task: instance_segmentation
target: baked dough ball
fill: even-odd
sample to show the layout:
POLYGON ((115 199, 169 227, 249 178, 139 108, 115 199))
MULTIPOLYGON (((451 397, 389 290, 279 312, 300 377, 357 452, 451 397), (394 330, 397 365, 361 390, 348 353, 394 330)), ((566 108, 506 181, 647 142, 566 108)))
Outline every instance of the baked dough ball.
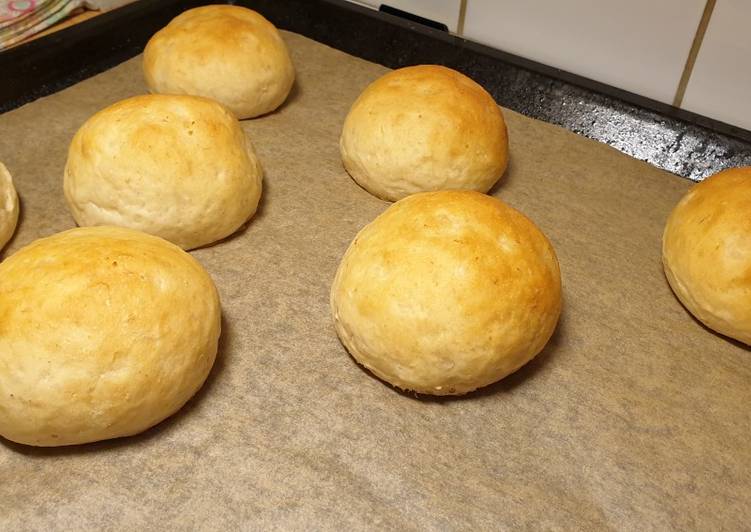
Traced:
POLYGON ((677 205, 668 219, 664 233, 662 251, 664 268, 667 279, 676 296, 693 315, 711 329, 747 344, 751 345, 751 166, 723 171, 692 187, 677 205))
POLYGON ((561 286, 558 262, 550 242, 529 219, 497 199, 473 191, 444 191, 416 194, 399 201, 359 232, 341 262, 331 289, 331 305, 337 334, 355 359, 379 377, 402 389, 437 395, 464 394, 508 376, 540 352, 554 331, 561 309, 561 286))
POLYGON ((295 72, 285 44, 276 28, 260 14, 242 7, 227 5, 210 5, 189 10, 178 16, 150 39, 144 51, 143 64, 146 82, 152 92, 203 96, 216 100, 230 108, 239 118, 252 118, 272 111, 284 102, 294 82, 295 72))
POLYGON ((19 205, 18 198, 13 183, 12 178, 6 167, 0 162, 0 249, 4 247, 13 235, 16 227, 19 213, 19 205))
POLYGON ((74 218, 80 226, 115 225, 133 228, 162 237, 186 249, 207 245, 232 234, 256 212, 261 192, 262 170, 251 144, 234 116, 223 106, 207 99, 191 96, 165 95, 144 95, 123 100, 95 114, 77 132, 70 146, 64 177, 64 192, 74 218))
POLYGON ((220 304, 214 284, 202 266, 185 251, 159 238, 121 227, 76 228, 32 243, 0 263, 0 436, 28 445, 51 446, 77 444, 137 434, 176 412, 201 387, 214 363, 220 331, 220 304))
POLYGON ((359 185, 380 198, 394 201, 416 192, 449 189, 466 189, 487 192, 501 177, 508 164, 508 137, 503 115, 491 96, 479 85, 459 72, 440 66, 424 65, 404 68, 390 72, 369 85, 352 106, 345 121, 340 141, 341 156, 345 169, 359 185))

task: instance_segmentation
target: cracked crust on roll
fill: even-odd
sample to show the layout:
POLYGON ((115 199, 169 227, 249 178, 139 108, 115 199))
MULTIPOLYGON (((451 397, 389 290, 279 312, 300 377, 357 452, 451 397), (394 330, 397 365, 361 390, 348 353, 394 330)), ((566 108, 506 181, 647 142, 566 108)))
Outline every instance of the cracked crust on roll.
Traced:
POLYGON ((399 69, 386 74, 368 86, 353 104, 345 121, 340 140, 340 152, 345 169, 360 186, 381 199, 395 201, 413 193, 449 189, 465 189, 486 192, 500 179, 508 164, 508 139, 506 126, 501 110, 490 95, 479 85, 463 74, 442 66, 423 65, 399 69))
POLYGON ((751 346, 751 166, 723 171, 692 187, 672 211, 664 229, 662 252, 665 275, 676 296, 694 316, 708 327, 751 346))
POLYGON ((219 295, 209 275, 192 256, 165 240, 133 230, 114 227, 77 228, 32 242, 0 264, 0 435, 15 442, 39 446, 70 445, 126 436, 142 432, 179 410, 205 382, 216 357, 221 324, 219 295))
POLYGON ((497 381, 520 368, 542 350, 555 329, 561 309, 561 283, 558 262, 552 246, 540 230, 522 214, 497 199, 472 191, 446 191, 415 194, 396 203, 358 233, 340 263, 331 291, 331 307, 338 336, 354 358, 380 378, 401 389, 436 395, 464 394, 497 381))

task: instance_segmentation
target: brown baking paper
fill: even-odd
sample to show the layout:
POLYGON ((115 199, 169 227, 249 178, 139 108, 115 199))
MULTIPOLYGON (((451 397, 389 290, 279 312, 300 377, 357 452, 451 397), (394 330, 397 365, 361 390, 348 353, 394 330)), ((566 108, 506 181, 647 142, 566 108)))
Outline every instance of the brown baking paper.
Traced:
MULTIPOLYGON (((362 89, 387 70, 293 34, 285 34, 299 75, 289 102, 270 116, 244 122, 265 168, 262 208, 246 229, 215 246, 193 252, 215 279, 223 304, 224 322, 219 357, 207 384, 181 412, 140 436, 68 448, 40 449, 4 442, 0 446, 0 529, 373 529, 421 530, 492 529, 741 529, 751 524, 751 352, 705 329, 682 308, 665 282, 660 261, 661 232, 668 213, 691 183, 564 130, 506 111, 511 141, 511 166, 493 193, 531 217, 552 240, 561 262, 565 304, 560 324, 548 347, 524 368, 497 384, 460 399, 429 399, 395 391, 359 367, 339 344, 329 315, 329 288, 339 261, 355 233, 389 205, 357 187, 341 166, 337 141, 346 111, 362 89)), ((74 226, 62 194, 62 174, 68 145, 76 129, 94 112, 119 99, 145 92, 139 57, 75 86, 0 116, 0 156, 14 176, 23 205, 19 229, 6 254, 36 239, 74 226)))

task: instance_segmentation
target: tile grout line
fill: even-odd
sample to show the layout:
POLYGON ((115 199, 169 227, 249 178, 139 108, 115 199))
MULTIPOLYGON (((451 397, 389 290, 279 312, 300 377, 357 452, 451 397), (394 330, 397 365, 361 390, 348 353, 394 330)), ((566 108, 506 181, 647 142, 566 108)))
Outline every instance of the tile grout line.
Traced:
POLYGON ((464 33, 465 15, 466 17, 467 0, 461 0, 460 3, 459 14, 457 24, 457 30, 456 34, 462 37, 464 33))
POLYGON ((673 106, 678 107, 682 105, 686 90, 700 49, 708 26, 717 0, 707 0, 706 4, 690 49, 676 92, 673 102, 673 106))

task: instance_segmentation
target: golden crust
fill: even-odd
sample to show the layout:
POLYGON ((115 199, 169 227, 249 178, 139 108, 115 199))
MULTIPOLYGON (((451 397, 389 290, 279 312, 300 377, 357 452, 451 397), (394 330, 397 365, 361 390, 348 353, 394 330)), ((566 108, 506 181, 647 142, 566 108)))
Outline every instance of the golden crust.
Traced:
POLYGON ((725 170, 692 187, 672 211, 665 228, 662 249, 664 269, 668 282, 678 298, 693 315, 711 329, 750 345, 751 341, 751 167, 725 170))
POLYGON ((19 202, 10 173, 4 165, 0 162, 0 249, 3 248, 12 237, 15 231, 19 214, 19 202))
POLYGON ((380 198, 394 201, 416 192, 447 189, 467 189, 486 192, 500 179, 508 164, 508 136, 502 113, 490 95, 479 85, 463 74, 442 66, 422 65, 399 69, 386 74, 368 86, 353 104, 345 121, 340 141, 341 157, 346 170, 359 185, 380 198))
POLYGON ((295 72, 285 44, 276 28, 257 12, 239 6, 223 5, 211 5, 185 11, 152 37, 144 50, 143 65, 146 82, 152 92, 174 94, 192 94, 214 99, 228 107, 241 119, 255 117, 272 111, 284 102, 294 82, 295 72))
POLYGON ((337 334, 355 359, 381 378, 402 389, 437 395, 463 394, 499 380, 522 366, 542 349, 554 331, 561 309, 560 271, 554 250, 540 230, 519 212, 494 198, 470 191, 443 191, 416 194, 397 202, 358 233, 341 262, 331 289, 331 305, 337 334))
POLYGON ((133 228, 162 237, 186 249, 207 245, 232 234, 255 213, 261 194, 262 170, 249 139, 232 113, 216 102, 201 97, 170 95, 143 95, 123 100, 95 114, 77 132, 70 145, 64 178, 64 191, 69 206, 78 226, 115 225, 133 228))
POLYGON ((114 227, 77 228, 33 242, 0 264, 0 434, 10 440, 30 445, 49 446, 76 444, 135 434, 149 428, 177 411, 203 384, 214 362, 220 330, 220 306, 217 291, 209 275, 196 260, 176 246, 161 239, 140 232, 114 227))

